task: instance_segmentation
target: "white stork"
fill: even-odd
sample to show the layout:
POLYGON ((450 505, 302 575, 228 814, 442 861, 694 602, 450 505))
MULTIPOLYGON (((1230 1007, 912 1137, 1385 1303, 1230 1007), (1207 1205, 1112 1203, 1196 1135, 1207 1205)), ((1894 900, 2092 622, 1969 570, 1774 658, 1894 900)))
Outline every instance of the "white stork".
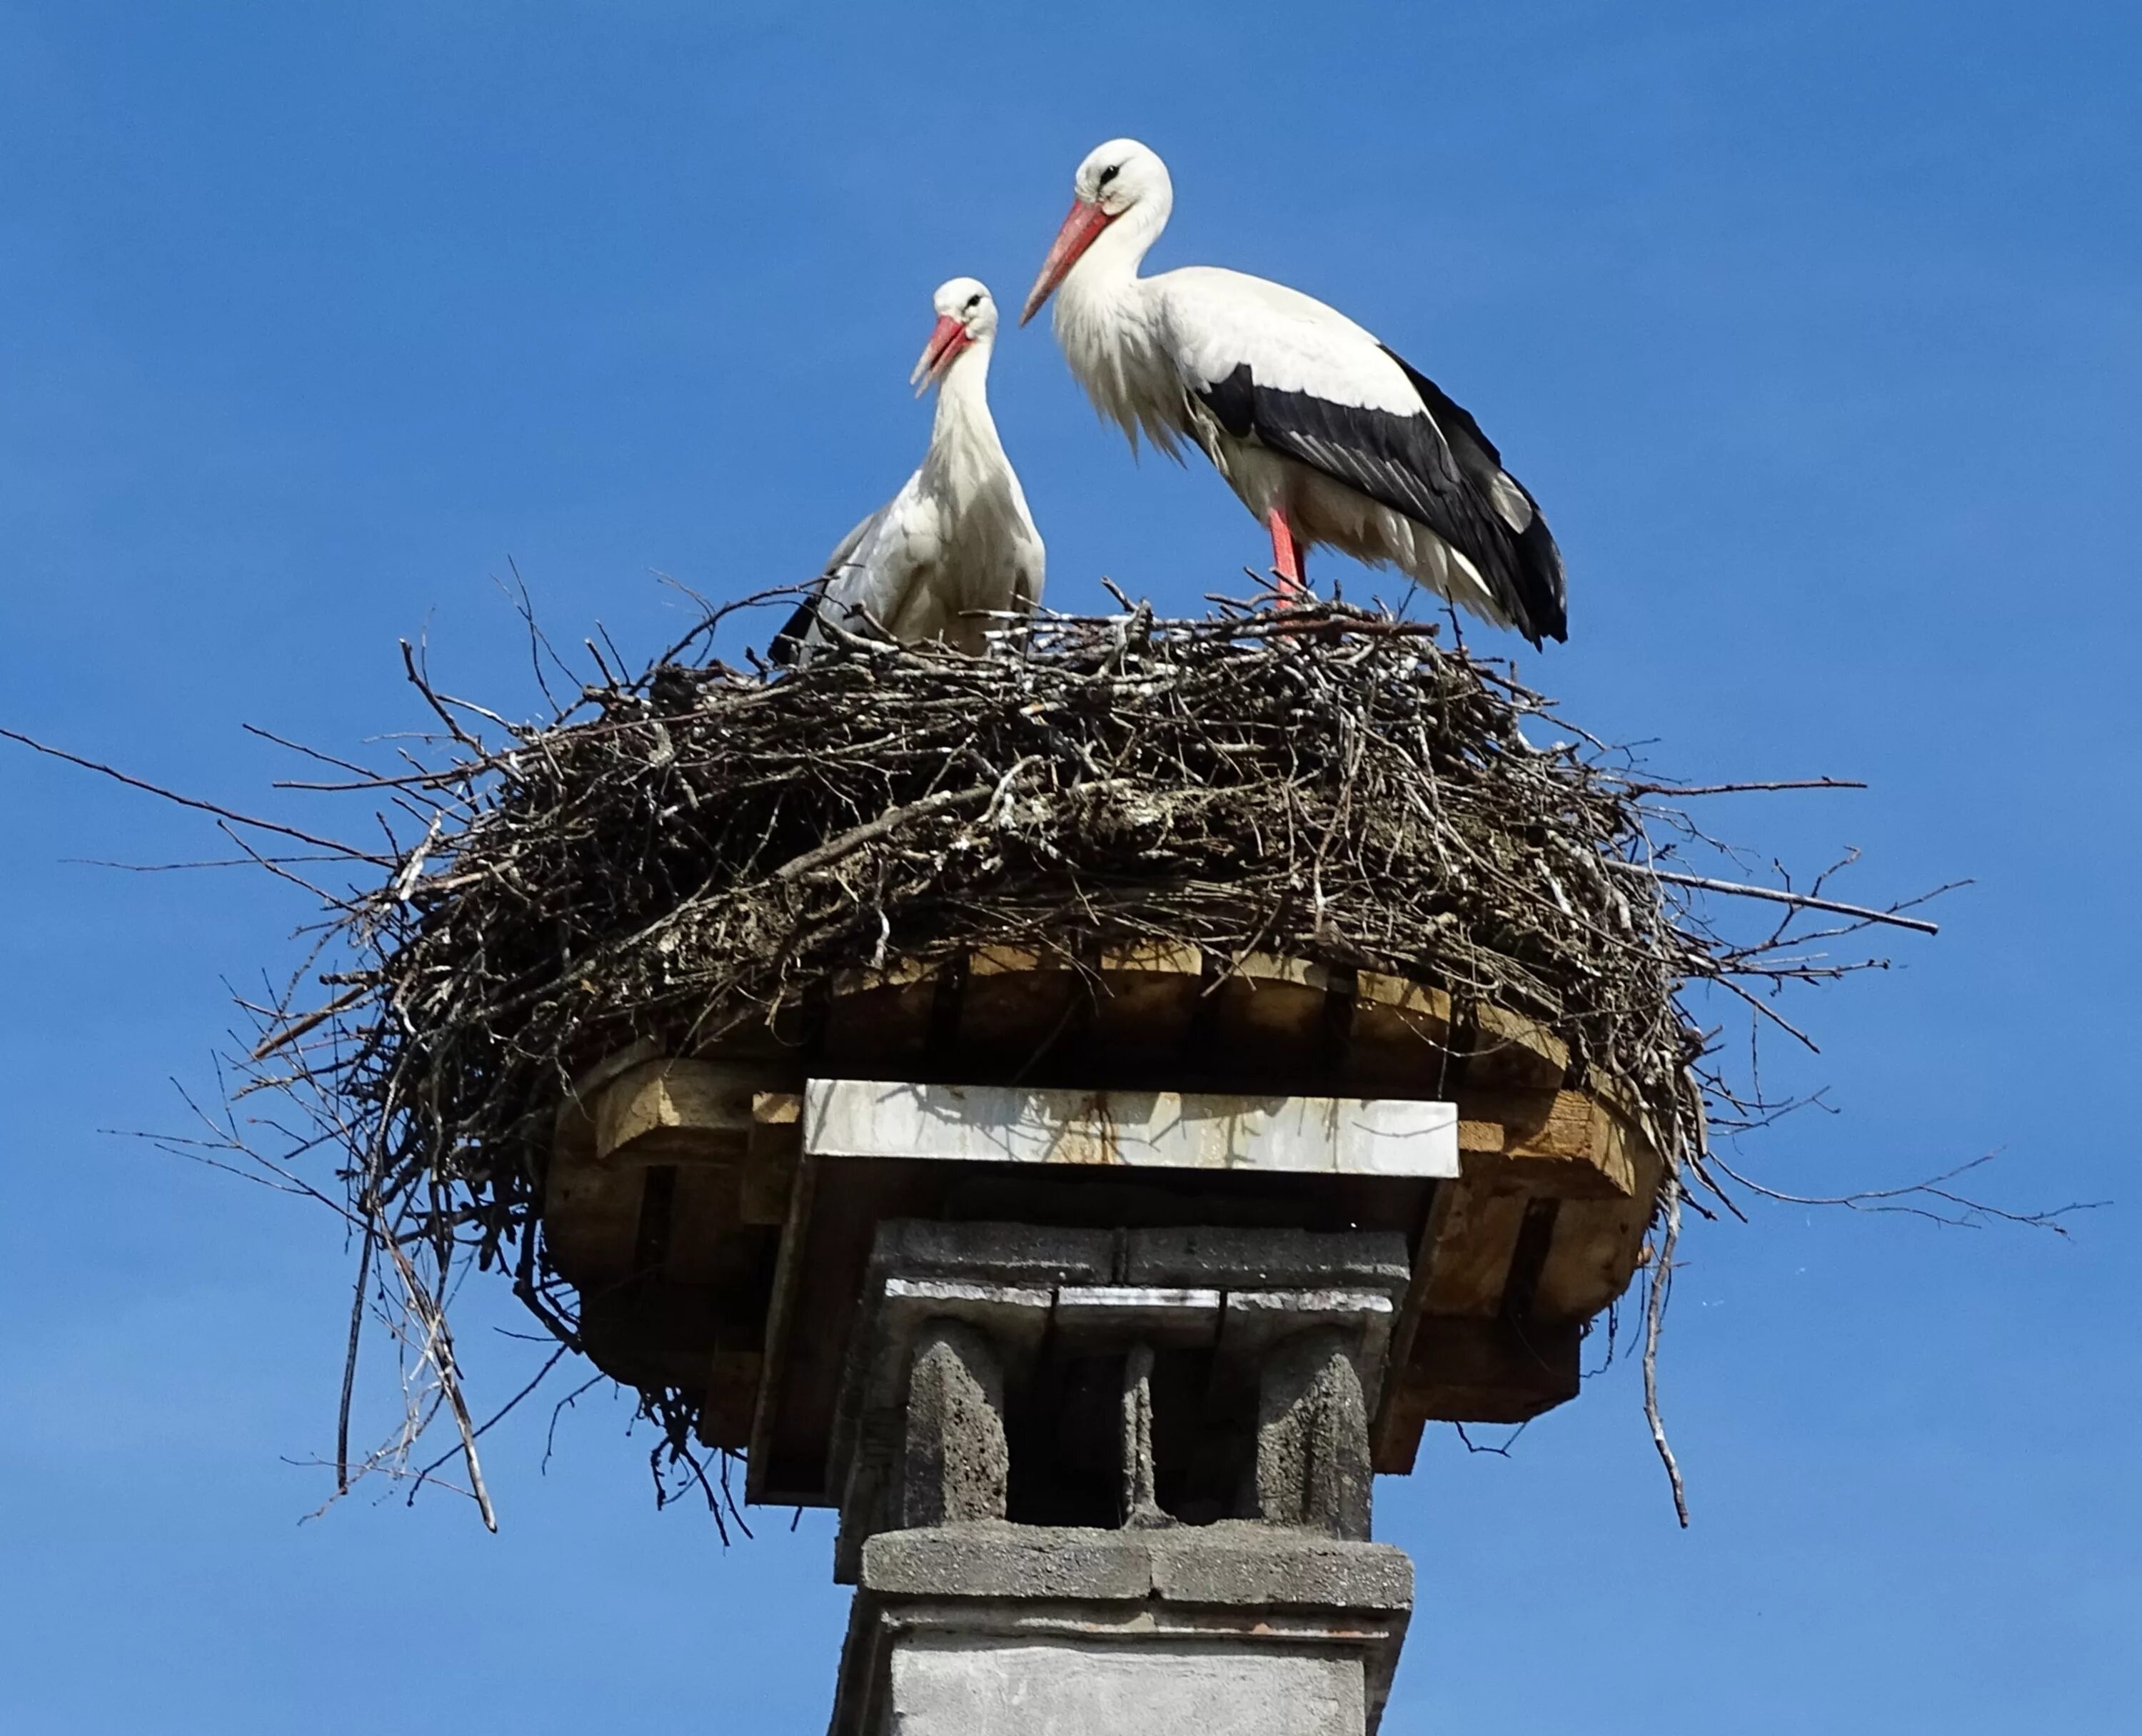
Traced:
POLYGON ((939 388, 930 443, 921 465, 891 501, 859 523, 835 548, 812 595, 775 638, 769 653, 775 663, 802 665, 827 645, 826 620, 849 632, 874 635, 881 630, 902 644, 937 639, 971 654, 984 651, 988 621, 970 618, 972 611, 1029 611, 1038 604, 1044 582, 1044 549, 987 406, 986 377, 998 323, 998 312, 985 285, 972 278, 955 278, 935 292, 935 326, 910 379, 919 397, 934 384, 939 388))
POLYGON ((1101 412, 1178 460, 1186 437, 1202 448, 1249 510, 1268 526, 1283 597, 1300 593, 1305 550, 1323 543, 1370 564, 1389 565, 1496 624, 1513 627, 1532 642, 1566 639, 1565 584, 1560 552, 1532 496, 1508 471, 1472 416, 1358 324, 1303 293, 1231 270, 1191 267, 1141 278, 1138 268, 1172 212, 1172 180, 1159 155, 1136 141, 1116 140, 1093 150, 1076 170, 1073 201, 1021 313, 1023 324, 1056 292, 1054 328, 1073 373, 1101 412))

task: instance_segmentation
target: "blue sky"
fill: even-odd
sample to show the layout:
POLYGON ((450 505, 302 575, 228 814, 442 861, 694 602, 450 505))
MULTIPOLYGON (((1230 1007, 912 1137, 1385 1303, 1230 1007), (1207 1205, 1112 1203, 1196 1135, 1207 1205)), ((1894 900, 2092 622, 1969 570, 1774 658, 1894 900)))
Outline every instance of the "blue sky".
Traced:
MULTIPOLYGON (((1178 211, 1153 263, 1222 262, 1280 277, 1341 304, 1473 409, 1550 512, 1571 565, 1572 643, 1520 663, 1579 720, 1687 777, 1862 776, 1869 793, 1718 805, 1719 829, 1803 865, 1863 848, 1845 891, 1883 900, 1962 875, 1940 940, 1896 946, 1899 969, 1801 1004, 1824 1055, 1771 1057, 1779 1083, 1829 1086, 1833 1105, 1751 1142, 1740 1160, 1789 1190, 1890 1185, 1998 1149, 1985 1189, 2020 1205, 2115 1198, 2070 1240, 1778 1208, 1693 1236, 1666 1357, 1667 1402, 1697 1521, 1676 1530, 1624 1364, 1496 1457, 1433 1436, 1416 1477, 1379 1491, 1379 1529, 1420 1561, 1421 1605, 1385 1731, 2129 1730, 2142 1589, 2135 1295, 2133 562, 2142 271, 2135 216, 2142 24, 2111 3, 1009 7, 0 2, 0 722, 244 807, 285 768, 244 723, 336 747, 417 723, 392 642, 424 629, 442 673, 509 710, 533 707, 521 641, 494 581, 516 561, 553 634, 655 649, 679 619, 658 570, 717 595, 797 579, 912 466, 928 423, 903 385, 941 278, 973 272, 1015 303, 1048 243, 1085 149, 1131 132, 1168 157, 1178 211)), ((82 863, 220 853, 200 821, 11 749, 0 757, 0 1716, 12 1732, 358 1732, 391 1720, 549 1734, 616 1724, 815 1730, 826 1713, 842 1615, 818 1515, 723 1553, 703 1516, 654 1511, 627 1405, 591 1393, 545 1443, 545 1405, 492 1448, 501 1536, 452 1499, 353 1501, 318 1519, 343 1324, 343 1249, 326 1217, 101 1131, 177 1125, 176 1084, 210 1094, 227 989, 288 958, 299 903, 243 875, 126 874, 82 863)), ((1205 470, 1137 465, 1091 418, 1040 328, 1002 344, 994 402, 1049 546, 1052 602, 1098 603, 1098 575, 1186 609, 1263 556, 1257 528, 1205 470)), ((464 1329, 479 1402, 511 1393, 535 1353, 497 1310, 464 1329)))

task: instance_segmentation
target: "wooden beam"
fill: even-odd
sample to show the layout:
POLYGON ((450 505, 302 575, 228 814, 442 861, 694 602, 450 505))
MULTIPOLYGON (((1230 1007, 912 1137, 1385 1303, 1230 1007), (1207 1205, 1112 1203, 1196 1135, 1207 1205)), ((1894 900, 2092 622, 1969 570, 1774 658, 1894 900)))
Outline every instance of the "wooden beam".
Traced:
POLYGON ((1617 1117, 1583 1092, 1483 1090, 1468 1087, 1458 1091, 1459 1147, 1468 1161, 1493 1158, 1494 1174, 1542 1196, 1568 1198, 1626 1198, 1636 1189, 1634 1141, 1617 1117))
POLYGON ((1242 958, 1212 991, 1216 1048, 1251 1065, 1270 1059, 1296 1068, 1317 1051, 1336 976, 1330 969, 1315 961, 1254 952, 1242 958))
POLYGON ((1103 948, 1099 960, 1100 989, 1086 1039, 1093 1053, 1108 1061, 1144 1064, 1180 1054, 1197 1012, 1202 985, 1203 954, 1197 946, 1153 942, 1123 944, 1103 948))
POLYGON ((555 1147, 546 1176, 543 1223, 544 1246, 561 1275, 583 1291, 624 1280, 632 1273, 645 1171, 640 1166, 620 1170, 605 1168, 576 1153, 569 1144, 555 1147))
POLYGON ((1421 1303, 1424 1314, 1491 1317, 1502 1310, 1505 1285, 1529 1199, 1524 1191, 1469 1178, 1442 1187, 1429 1230, 1434 1241, 1425 1255, 1429 1263, 1421 1303))
POLYGON ((698 1430, 699 1438, 708 1446, 741 1452, 748 1448, 764 1367, 763 1355, 758 1351, 717 1350, 711 1359, 698 1430))
POLYGON ((1569 1320, 1587 1319, 1620 1296, 1632 1280, 1654 1212, 1663 1165, 1659 1157, 1632 1136, 1628 1144, 1636 1184, 1627 1197, 1608 1200, 1564 1199, 1532 1303, 1533 1313, 1544 1319, 1569 1320))
POLYGON ((754 1131, 739 1182, 739 1216, 743 1225, 777 1228, 786 1222, 801 1155, 802 1094, 762 1092, 753 1100, 754 1131))
POLYGON ((605 1087, 595 1102, 594 1160, 609 1166, 645 1162, 736 1161, 746 1156, 755 1125, 754 1102, 761 1093, 794 1083, 793 1070, 773 1063, 664 1058, 634 1067, 605 1087))
POLYGON ((780 1240, 764 1336, 764 1360, 756 1393, 749 1433, 746 1483, 748 1501, 766 1502, 774 1492, 768 1481, 773 1458, 774 1409, 785 1373, 782 1354, 791 1347, 790 1319, 796 1311, 805 1275, 803 1250, 817 1177, 817 1166, 806 1157, 799 1162, 780 1240))
POLYGON ((1580 1386, 1580 1323, 1424 1317, 1414 1339, 1414 1355, 1404 1374, 1402 1408, 1427 1420, 1513 1423, 1526 1421, 1576 1396, 1580 1386))
POLYGON ((1029 948, 990 946, 975 949, 970 956, 956 1019, 960 1049, 1023 1067, 1066 1033, 1074 1006, 1084 996, 1084 984, 1068 961, 1029 948))
POLYGON ((1492 1004, 1481 1004, 1473 1009, 1477 1039, 1468 1061, 1468 1077, 1472 1082, 1543 1090, 1557 1090, 1567 1080, 1572 1057, 1567 1043, 1532 1018, 1492 1004))
POLYGON ((927 1049, 941 975, 939 966, 911 959, 899 959, 876 970, 851 969, 836 973, 827 1009, 826 1047, 844 1065, 891 1071, 920 1062, 927 1049))
POLYGON ((1346 1056, 1346 1078, 1358 1087, 1389 1089, 1414 1094, 1448 1095, 1446 1075, 1449 1071, 1447 1046, 1452 1020, 1452 999, 1444 990, 1386 974, 1362 970, 1356 975, 1346 1056))

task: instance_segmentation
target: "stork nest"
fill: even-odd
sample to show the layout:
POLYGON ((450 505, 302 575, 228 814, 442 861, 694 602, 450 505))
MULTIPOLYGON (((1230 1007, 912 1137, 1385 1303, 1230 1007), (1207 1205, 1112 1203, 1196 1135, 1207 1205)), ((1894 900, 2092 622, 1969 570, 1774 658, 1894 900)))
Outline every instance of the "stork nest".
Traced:
MULTIPOLYGON (((1439 644, 1434 628, 1335 605, 1159 623, 1143 608, 1108 618, 1047 618, 1005 634, 986 659, 846 639, 836 653, 792 674, 669 660, 632 679, 610 668, 548 723, 518 727, 437 693, 413 661, 409 670, 444 724, 434 762, 348 787, 389 791, 423 828, 387 853, 361 851, 358 890, 329 899, 328 1005, 292 998, 269 1012, 253 1061, 254 1081, 296 1093, 348 1157, 343 1174, 375 1299, 392 1287, 407 1364, 430 1370, 431 1393, 375 1462, 399 1464, 429 1408, 450 1403, 478 1474, 446 1323, 446 1300, 469 1260, 511 1273, 519 1297, 567 1347, 578 1342, 574 1296, 542 1258, 540 1208, 552 1112, 579 1068, 644 1038, 670 1052, 767 1017, 846 969, 945 957, 984 943, 1083 959, 1108 942, 1190 942, 1225 959, 1266 950, 1396 974, 1532 1015, 1565 1040, 1582 1073, 1609 1075, 1641 1112, 1676 1191, 1702 1161, 1704 1042, 1681 1001, 1693 980, 1758 987, 1842 969, 1802 961, 1780 929, 1741 945, 1720 937, 1658 862, 1685 828, 1620 757, 1554 720, 1546 703, 1498 666, 1439 644)), ((672 1455, 688 1451, 693 1398, 677 1392, 644 1398, 672 1455)))

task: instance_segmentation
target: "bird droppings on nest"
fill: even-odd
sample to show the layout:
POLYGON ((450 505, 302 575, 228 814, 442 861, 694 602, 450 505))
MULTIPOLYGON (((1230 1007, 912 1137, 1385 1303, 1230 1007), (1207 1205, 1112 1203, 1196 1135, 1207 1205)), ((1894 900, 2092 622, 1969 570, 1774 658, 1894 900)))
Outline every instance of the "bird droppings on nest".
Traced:
MULTIPOLYGON (((1710 982, 1742 995, 1853 968, 1807 952, 1781 925, 1739 944, 1706 922, 1661 859, 1696 832, 1616 754, 1573 730, 1501 667, 1439 644, 1434 628, 1335 604, 1161 622, 1146 607, 1103 618, 1045 617, 1007 630, 990 658, 881 644, 836 630, 841 650, 789 675, 669 660, 631 680, 612 673, 550 721, 481 739, 481 713, 415 679, 447 728, 435 767, 349 787, 390 792, 423 827, 392 861, 358 856, 360 890, 330 900, 326 1006, 289 999, 265 1021, 251 1079, 299 1097, 324 1138, 344 1149, 351 1218, 363 1233, 359 1285, 399 1285, 402 1330, 471 1447, 444 1314, 466 1260, 511 1271, 517 1296, 566 1347, 578 1342, 575 1296, 543 1257, 540 1210, 551 1114, 582 1068, 644 1038, 674 1053, 807 995, 840 971, 1009 944, 1080 961, 1105 942, 1187 942, 1225 959, 1264 949, 1408 977, 1532 1016, 1568 1043, 1578 1077, 1616 1085, 1668 1161, 1655 1276, 1667 1267, 1680 1201, 1705 1183, 1705 1112, 1744 1119, 1746 1106, 1711 1068, 1682 990, 1710 982), (1558 745, 1528 744, 1528 722, 1558 745)), ((656 1393, 643 1399, 672 1453, 687 1452, 688 1400, 656 1393)), ((372 1464, 407 1471, 407 1426, 372 1464)), ((1889 915, 1770 891, 1857 921, 1889 915)))

